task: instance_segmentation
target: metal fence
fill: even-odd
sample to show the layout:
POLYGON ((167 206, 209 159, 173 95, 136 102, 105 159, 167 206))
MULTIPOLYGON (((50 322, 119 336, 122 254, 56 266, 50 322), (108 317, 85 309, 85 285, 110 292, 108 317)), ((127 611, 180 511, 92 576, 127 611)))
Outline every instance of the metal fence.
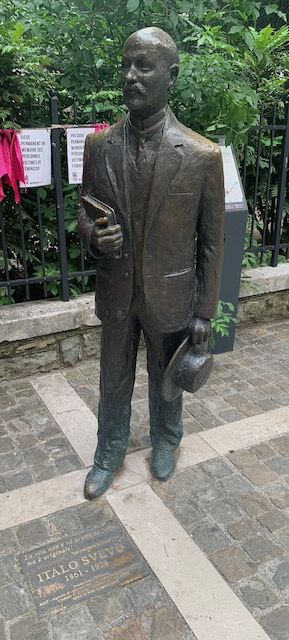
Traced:
MULTIPOLYGON (((0 209, 0 226, 2 250, 0 254, 0 304, 47 298, 58 294, 64 301, 69 300, 72 294, 93 289, 95 270, 93 261, 84 249, 78 237, 76 219, 81 187, 67 184, 66 167, 65 132, 59 121, 59 106, 56 94, 52 93, 50 97, 49 114, 45 112, 36 119, 35 111, 30 107, 25 126, 52 126, 51 135, 53 185, 49 188, 34 188, 22 194, 20 203, 16 205, 6 197, 0 209)), ((276 266, 279 260, 289 259, 289 204, 286 199, 287 165, 289 150, 289 106, 286 105, 285 114, 280 114, 276 105, 269 119, 262 108, 259 124, 249 129, 242 170, 244 187, 249 207, 249 223, 245 246, 244 260, 247 265, 268 264, 276 266)), ((111 114, 98 114, 92 104, 90 124, 105 119, 111 122, 111 114)), ((76 101, 69 108, 71 124, 78 126, 79 113, 76 101)), ((83 113, 80 112, 81 122, 83 127, 83 113)))
MULTIPOLYGON (((55 92, 51 92, 49 103, 49 114, 42 109, 37 115, 30 105, 25 126, 31 128, 35 126, 51 126, 51 154, 53 182, 50 188, 29 188, 26 193, 22 191, 20 203, 16 205, 12 202, 12 197, 7 196, 0 207, 0 229, 2 248, 0 252, 0 305, 37 299, 44 299, 58 294, 66 302, 73 294, 93 289, 94 263, 85 251, 77 233, 77 212, 80 195, 80 186, 68 185, 65 143, 65 128, 59 123, 59 104, 55 92), (71 259, 70 250, 75 258, 71 259)), ((72 125, 78 127, 78 109, 75 99, 68 113, 72 125)), ((95 124, 101 114, 97 114, 92 103, 90 121, 86 125, 95 124)), ((111 123, 111 113, 105 117, 111 123)))
POLYGON ((277 267, 278 262, 289 259, 289 201, 287 195, 289 140, 289 103, 280 111, 277 103, 268 115, 263 106, 260 113, 260 119, 259 124, 250 128, 244 153, 243 171, 243 184, 249 208, 248 229, 245 246, 244 263, 250 265, 265 264, 277 267))

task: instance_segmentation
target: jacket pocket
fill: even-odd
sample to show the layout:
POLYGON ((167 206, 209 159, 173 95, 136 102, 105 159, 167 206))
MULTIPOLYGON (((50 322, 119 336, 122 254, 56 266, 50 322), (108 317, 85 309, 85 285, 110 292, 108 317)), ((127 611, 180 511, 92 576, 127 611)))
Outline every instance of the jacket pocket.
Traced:
POLYGON ((168 191, 167 195, 170 197, 184 197, 189 196, 191 199, 195 194, 192 192, 176 192, 168 191))
POLYGON ((190 267, 173 272, 167 273, 164 274, 164 278, 169 278, 174 277, 183 276, 192 272, 192 268, 190 267))

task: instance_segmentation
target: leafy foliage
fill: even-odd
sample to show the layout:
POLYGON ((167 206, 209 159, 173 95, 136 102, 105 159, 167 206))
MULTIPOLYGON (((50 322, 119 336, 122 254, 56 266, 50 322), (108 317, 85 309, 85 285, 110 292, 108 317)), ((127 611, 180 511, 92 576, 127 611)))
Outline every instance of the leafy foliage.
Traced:
POLYGON ((172 98, 173 106, 178 109, 180 120, 197 130, 212 135, 224 134, 236 144, 243 141, 248 126, 257 120, 260 97, 268 99, 268 85, 272 82, 274 87, 269 92, 269 98, 275 99, 277 91, 285 97, 288 86, 288 28, 284 25, 275 31, 269 24, 273 16, 283 21, 287 17, 276 4, 246 0, 121 0, 115 5, 109 0, 25 0, 7 0, 0 13, 0 62, 5 71, 0 80, 1 100, 1 116, 3 120, 13 120, 23 125, 24 110, 20 108, 30 99, 42 105, 50 88, 55 87, 59 93, 64 109, 74 96, 82 104, 96 100, 97 110, 112 112, 115 119, 123 112, 119 80, 121 50, 126 37, 136 29, 151 24, 165 29, 176 39, 181 55, 181 74, 172 98), (262 7, 267 22, 262 30, 256 28, 262 7))
POLYGON ((212 333, 209 341, 210 347, 214 348, 215 342, 215 334, 217 333, 222 336, 220 337, 229 336, 230 328, 230 323, 236 323, 236 319, 232 315, 234 311, 234 306, 232 303, 219 300, 217 310, 216 318, 211 320, 212 329, 212 333))
MULTIPOLYGON (((95 120, 94 113, 101 120, 118 120, 125 110, 120 89, 120 63, 123 44, 130 33, 143 26, 154 25, 167 30, 176 41, 180 52, 181 65, 179 78, 171 98, 172 107, 182 122, 213 139, 225 134, 227 143, 232 142, 241 159, 249 127, 259 121, 260 103, 264 103, 264 117, 268 122, 274 111, 273 105, 277 100, 277 116, 281 117, 288 91, 289 33, 286 23, 288 12, 287 0, 279 0, 271 4, 263 0, 120 0, 116 3, 106 0, 7 0, 0 6, 0 122, 5 126, 47 125, 49 121, 48 96, 51 89, 56 88, 59 97, 62 122, 73 123, 75 116, 75 99, 78 106, 78 121, 85 123, 95 120), (29 102, 34 105, 32 122, 29 102)), ((31 191, 23 196, 24 235, 29 247, 26 259, 29 275, 44 274, 39 241, 39 224, 36 198, 40 198, 47 276, 53 276, 58 270, 57 230, 53 187, 38 190, 38 195, 31 191)), ((3 206, 6 238, 9 249, 9 268, 11 274, 20 277, 23 272, 23 255, 17 211, 8 197, 3 206)), ((80 248, 76 230, 77 188, 65 184, 64 195, 69 269, 73 272, 80 270, 80 248)), ((247 180, 249 201, 254 207, 255 147, 252 139, 249 146, 247 180)), ((262 144, 263 180, 268 168, 268 147, 264 137, 262 144)), ((59 286, 54 279, 46 281, 49 295, 59 295, 59 286)), ((271 194, 274 199, 278 169, 277 159, 272 171, 271 194)), ((262 213, 264 190, 260 182, 258 197, 258 210, 262 213)), ((79 282, 76 278, 71 284, 73 294, 81 290, 79 282)), ((277 139, 273 150, 277 158, 278 146, 277 139)), ((1 304, 8 298, 1 292, 1 304)), ((14 299, 18 300, 18 293, 13 292, 14 299)), ((94 287, 89 279, 87 287, 94 287)))

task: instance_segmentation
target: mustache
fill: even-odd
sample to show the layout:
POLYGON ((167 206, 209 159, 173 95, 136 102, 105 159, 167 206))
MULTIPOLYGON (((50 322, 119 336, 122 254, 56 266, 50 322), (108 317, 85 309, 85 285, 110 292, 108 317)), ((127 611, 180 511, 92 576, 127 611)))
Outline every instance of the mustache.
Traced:
POLYGON ((124 83, 123 86, 123 91, 125 92, 129 92, 138 93, 141 95, 145 95, 146 91, 143 86, 137 83, 133 84, 128 83, 124 83))

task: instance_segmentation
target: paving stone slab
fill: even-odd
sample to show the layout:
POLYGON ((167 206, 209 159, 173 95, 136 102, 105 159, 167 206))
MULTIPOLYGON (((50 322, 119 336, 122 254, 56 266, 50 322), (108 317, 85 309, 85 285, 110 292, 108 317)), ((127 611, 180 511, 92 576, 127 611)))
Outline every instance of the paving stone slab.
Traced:
POLYGON ((0 556, 16 549, 17 547, 17 540, 15 535, 15 531, 10 529, 5 529, 7 530, 0 531, 0 556))
POLYGON ((211 476, 204 471, 200 464, 199 465, 193 468, 181 473, 176 476, 176 483, 180 486, 182 490, 189 490, 192 488, 197 489, 202 487, 215 485, 213 480, 211 476))
POLYGON ((285 458, 280 456, 276 456, 276 457, 270 459, 266 461, 266 464, 274 471, 278 474, 280 475, 284 475, 289 474, 289 460, 285 458))
POLYGON ((5 485, 5 490, 9 490, 8 491, 32 484, 34 480, 32 473, 27 469, 23 469, 23 471, 17 472, 11 475, 7 475, 3 481, 4 487, 5 485))
POLYGON ((229 460, 239 469, 244 469, 249 467, 255 465, 256 461, 256 457, 248 450, 244 449, 245 450, 241 450, 233 452, 228 455, 229 460))
POLYGON ((1 437, 0 440, 0 453, 4 453, 13 451, 14 449, 14 444, 13 440, 9 437, 1 437))
POLYGON ((219 485, 213 486, 206 486, 201 488, 196 491, 192 489, 194 496, 199 503, 204 505, 204 509, 206 509, 206 504, 216 500, 221 500, 223 495, 221 484, 220 482, 219 485))
POLYGON ((268 494, 267 494, 273 504, 279 509, 285 509, 289 507, 289 488, 288 486, 288 491, 274 491, 274 489, 269 489, 268 494))
POLYGON ((184 529, 190 533, 192 527, 196 522, 200 521, 205 517, 205 513, 200 504, 192 498, 187 498, 186 501, 172 500, 169 499, 165 500, 165 504, 171 510, 178 521, 184 528, 184 529))
POLYGON ((0 619, 0 640, 6 640, 7 636, 6 637, 5 627, 5 623, 3 619, 0 619))
POLYGON ((0 588, 0 615, 4 617, 5 620, 12 620, 17 617, 29 611, 29 603, 23 588, 20 582, 12 584, 8 584, 0 588))
POLYGON ((234 583, 245 577, 255 574, 257 571, 257 566, 246 553, 237 547, 232 546, 225 549, 223 549, 211 555, 210 556, 211 561, 215 564, 218 569, 230 583, 234 583))
POLYGON ((243 547, 245 550, 255 562, 263 563, 278 557, 282 554, 283 551, 281 547, 273 543, 267 538, 261 535, 259 535, 254 538, 252 538, 243 544, 243 547))
POLYGON ((190 534, 192 538, 205 553, 209 555, 217 551, 226 547, 230 544, 230 539, 222 530, 218 525, 210 521, 206 520, 197 525, 190 529, 190 534))
POLYGON ((228 525, 228 530, 235 540, 242 540, 243 538, 247 538, 255 534, 258 528, 254 521, 246 520, 241 521, 237 522, 228 525))
POLYGON ((207 511, 214 519, 214 520, 220 524, 228 524, 237 520, 240 520, 243 515, 243 511, 239 507, 235 499, 231 497, 224 496, 222 500, 218 501, 215 501, 211 504, 207 505, 207 511))
POLYGON ((289 519, 283 512, 278 510, 276 508, 262 515, 258 516, 259 521, 264 525, 272 532, 276 531, 278 529, 283 528, 289 526, 289 519))
POLYGON ((277 438, 274 438, 271 442, 271 444, 277 452, 283 455, 289 455, 289 437, 285 435, 277 438))
POLYGON ((251 492, 237 497, 237 501, 240 506, 244 509, 249 516, 258 516, 265 513, 269 512, 272 508, 272 504, 267 496, 263 495, 256 491, 251 492))
POLYGON ((6 492, 6 486, 3 480, 0 477, 0 494, 6 492))
POLYGON ((277 587, 281 590, 288 588, 289 584, 289 561, 285 561, 279 565, 274 576, 273 575, 273 579, 277 587))
POLYGON ((133 617, 122 622, 118 625, 108 630, 103 630, 103 636, 105 640, 144 640, 144 636, 141 628, 138 623, 133 617))
POLYGON ((265 463, 260 462, 256 464, 242 470, 243 475, 252 482, 255 486, 261 486, 267 484, 267 483, 275 480, 279 477, 277 473, 271 470, 265 463))
MULTIPOLYGON (((88 608, 92 616, 96 623, 98 628, 104 628, 116 624, 117 622, 121 622, 125 619, 134 615, 135 608, 133 606, 129 596, 130 592, 130 588, 122 588, 124 589, 111 591, 101 595, 93 599, 87 603, 88 608)), ((141 590, 141 585, 137 585, 137 593, 140 588, 141 590)), ((144 580, 140 582, 145 582, 145 578, 144 580)))
POLYGON ((12 624, 10 627, 11 640, 49 640, 49 628, 47 622, 37 620, 34 616, 30 615, 26 617, 23 617, 12 624))
POLYGON ((0 588, 8 584, 12 584, 19 580, 19 573, 16 566, 15 562, 15 558, 14 554, 10 553, 10 554, 0 556, 0 588))
POLYGON ((253 579, 249 585, 244 586, 240 588, 243 599, 247 605, 251 610, 256 608, 263 611, 278 604, 279 601, 277 596, 271 588, 261 580, 257 580, 253 579))
POLYGON ((49 539, 49 533, 44 523, 39 519, 23 524, 19 525, 17 529, 17 537, 21 546, 24 547, 38 545, 43 543, 49 539))
POLYGON ((151 640, 197 640, 195 635, 188 628, 181 615, 174 609, 170 607, 163 607, 154 611, 153 616, 151 632, 151 640))
POLYGON ((289 606, 282 606, 275 609, 270 613, 263 617, 260 622, 266 631, 273 640, 288 640, 289 620, 289 606))
POLYGON ((80 640, 102 640, 96 624, 91 615, 87 607, 77 607, 67 612, 58 615, 51 620, 51 627, 53 640, 80 640))
POLYGON ((251 490, 252 487, 250 483, 244 479, 241 475, 235 474, 228 477, 219 482, 219 486, 221 487, 222 491, 228 493, 231 497, 247 493, 251 490))
POLYGON ((226 459, 218 458, 211 460, 207 461, 202 464, 202 469, 212 477, 221 479, 224 478, 228 478, 234 471, 233 467, 230 465, 226 459))

